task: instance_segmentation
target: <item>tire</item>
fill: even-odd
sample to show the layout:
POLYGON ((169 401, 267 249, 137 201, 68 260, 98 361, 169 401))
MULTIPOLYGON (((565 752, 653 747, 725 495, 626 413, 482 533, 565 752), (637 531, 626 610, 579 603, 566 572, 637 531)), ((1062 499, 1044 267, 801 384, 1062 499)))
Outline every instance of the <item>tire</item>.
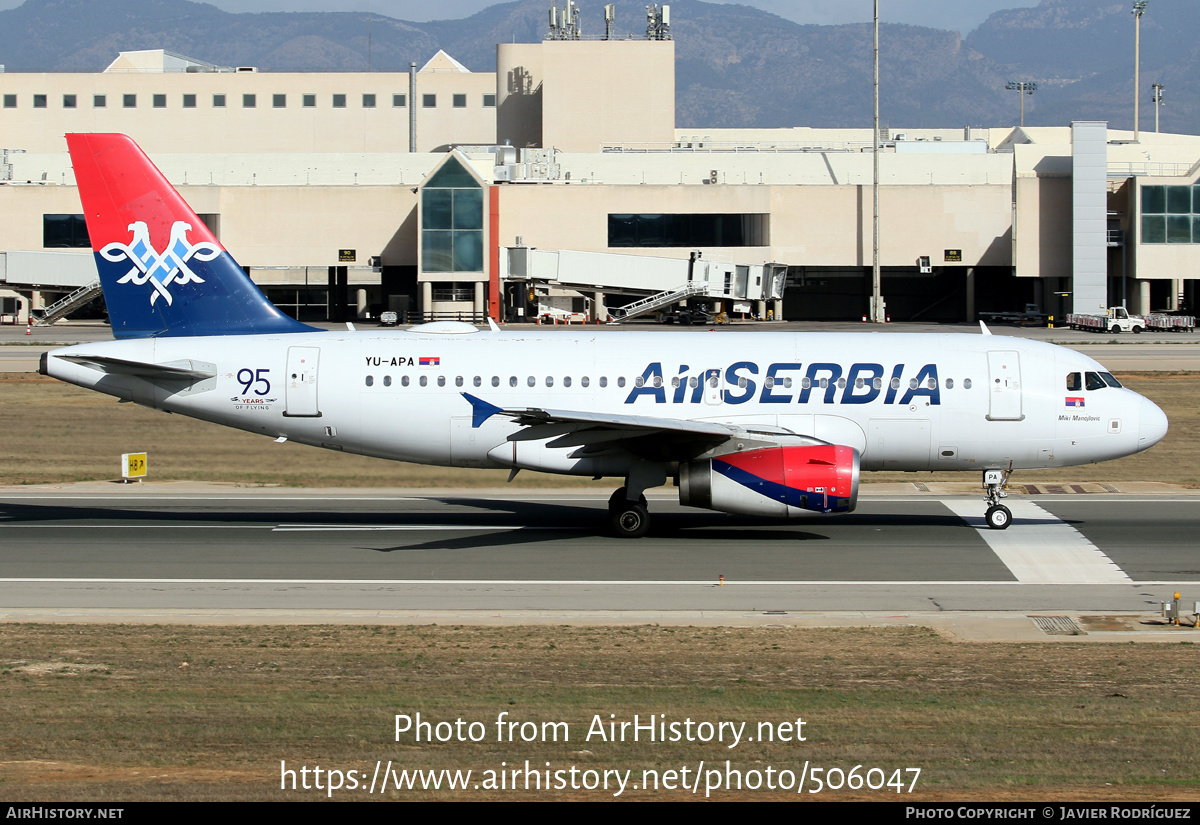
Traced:
POLYGON ((1000 530, 1006 529, 1012 523, 1012 515, 1010 510, 1006 507, 1002 505, 996 505, 988 508, 985 515, 985 519, 989 528, 1000 530))
POLYGON ((1132 332, 1135 334, 1140 334, 1143 330, 1144 329, 1140 326, 1136 326, 1136 325, 1132 328, 1132 332))
POLYGON ((620 538, 641 538, 647 534, 649 527, 649 515, 647 509, 644 505, 636 503, 626 503, 623 507, 613 510, 610 514, 610 526, 614 536, 620 538))
MULTIPOLYGON (((627 492, 627 488, 623 486, 615 491, 610 497, 608 504, 609 513, 612 513, 622 508, 629 503, 626 497, 627 492)), ((643 508, 647 508, 647 500, 643 493, 639 498, 638 502, 643 508)))

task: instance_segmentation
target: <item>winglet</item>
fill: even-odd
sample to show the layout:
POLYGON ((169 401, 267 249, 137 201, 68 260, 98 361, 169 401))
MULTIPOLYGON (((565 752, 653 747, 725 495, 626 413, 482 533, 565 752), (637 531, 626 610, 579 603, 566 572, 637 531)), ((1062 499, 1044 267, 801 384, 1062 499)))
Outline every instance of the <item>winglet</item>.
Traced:
POLYGON ((502 408, 496 406, 465 392, 460 394, 472 405, 472 428, 478 428, 487 420, 495 414, 502 411, 502 408))
POLYGON ((984 322, 981 319, 979 322, 982 334, 986 336, 990 336, 992 334, 984 322))
POLYGON ((497 324, 491 317, 487 317, 487 321, 491 332, 501 332, 501 328, 497 324))

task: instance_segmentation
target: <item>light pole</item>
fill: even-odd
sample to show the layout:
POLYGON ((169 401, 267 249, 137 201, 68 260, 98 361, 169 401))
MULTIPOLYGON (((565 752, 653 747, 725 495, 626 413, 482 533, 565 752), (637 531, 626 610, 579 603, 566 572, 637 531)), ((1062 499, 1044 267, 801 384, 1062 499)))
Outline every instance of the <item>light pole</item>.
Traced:
POLYGON ((881 273, 879 257, 880 233, 879 183, 880 177, 879 157, 880 151, 879 80, 879 0, 874 0, 873 85, 873 103, 874 107, 873 136, 873 250, 871 320, 876 323, 886 322, 886 313, 883 307, 881 291, 881 273))
POLYGON ((1140 67, 1140 20, 1146 9, 1148 0, 1134 0, 1132 12, 1135 18, 1135 65, 1134 114, 1134 142, 1138 141, 1140 133, 1139 128, 1140 67))
POLYGON ((1024 123, 1025 102, 1023 98, 1027 95, 1032 96, 1033 93, 1038 90, 1038 86, 1036 82, 1019 81, 1021 82, 1009 82, 1005 85, 1006 90, 1017 90, 1020 94, 1020 125, 1023 129, 1024 123))
POLYGON ((1159 133, 1159 108, 1163 98, 1163 90, 1166 86, 1160 83, 1156 83, 1151 85, 1153 90, 1152 99, 1155 105, 1155 132, 1159 133))

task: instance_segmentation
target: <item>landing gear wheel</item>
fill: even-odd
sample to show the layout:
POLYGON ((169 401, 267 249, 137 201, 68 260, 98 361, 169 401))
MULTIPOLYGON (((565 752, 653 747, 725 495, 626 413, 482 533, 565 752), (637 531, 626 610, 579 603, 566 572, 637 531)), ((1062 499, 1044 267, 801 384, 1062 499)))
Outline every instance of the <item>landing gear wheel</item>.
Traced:
POLYGON ((637 503, 625 502, 623 506, 613 509, 610 514, 610 526, 614 535, 619 538, 642 538, 649 530, 649 514, 645 505, 637 503))
POLYGON ((1012 519, 1011 511, 1005 505, 995 505, 988 508, 985 515, 985 519, 989 528, 1000 530, 1006 529, 1011 523, 1012 519))
MULTIPOLYGON (((620 487, 609 498, 608 507, 610 514, 614 513, 623 508, 630 503, 627 498, 627 487, 620 487)), ((647 501, 644 495, 641 495, 638 502, 643 508, 647 508, 647 501)))

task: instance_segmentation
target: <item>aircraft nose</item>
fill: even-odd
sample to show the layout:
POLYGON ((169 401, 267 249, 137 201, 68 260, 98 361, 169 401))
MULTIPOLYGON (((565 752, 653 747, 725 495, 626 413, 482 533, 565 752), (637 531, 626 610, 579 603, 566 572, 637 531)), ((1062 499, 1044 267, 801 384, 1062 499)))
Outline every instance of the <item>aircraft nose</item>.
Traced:
POLYGON ((1138 419, 1138 430, 1139 438, 1137 447, 1139 451, 1147 449, 1162 440, 1166 435, 1168 428, 1168 420, 1165 414, 1158 406, 1148 399, 1142 398, 1139 406, 1138 419))

